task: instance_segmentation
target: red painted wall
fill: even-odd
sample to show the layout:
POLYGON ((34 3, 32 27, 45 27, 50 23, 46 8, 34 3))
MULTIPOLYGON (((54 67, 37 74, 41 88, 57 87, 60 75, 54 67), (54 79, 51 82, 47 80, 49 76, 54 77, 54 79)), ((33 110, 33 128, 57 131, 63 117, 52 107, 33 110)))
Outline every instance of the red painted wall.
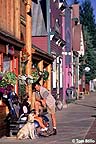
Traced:
POLYGON ((46 36, 39 36, 41 37, 37 36, 36 37, 32 37, 32 44, 36 46, 42 50, 46 52, 48 52, 48 37, 46 36))

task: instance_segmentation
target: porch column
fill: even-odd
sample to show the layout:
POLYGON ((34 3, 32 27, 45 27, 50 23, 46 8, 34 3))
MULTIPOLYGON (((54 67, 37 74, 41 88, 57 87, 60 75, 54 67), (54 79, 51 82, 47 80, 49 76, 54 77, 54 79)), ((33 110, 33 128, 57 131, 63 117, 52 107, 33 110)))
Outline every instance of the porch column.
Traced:
POLYGON ((52 87, 51 89, 51 65, 50 63, 47 67, 47 71, 49 72, 49 76, 47 82, 47 89, 51 91, 52 87))
POLYGON ((14 26, 14 33, 16 38, 20 39, 20 1, 16 0, 15 1, 14 7, 15 13, 14 26))
MULTIPOLYGON (((32 4, 31 0, 27 0, 26 4, 25 2, 26 7, 26 43, 25 47, 27 51, 30 55, 28 58, 28 62, 26 66, 26 73, 27 75, 31 75, 32 61, 31 47, 32 45, 32 17, 31 16, 27 14, 28 11, 31 10, 32 4)), ((31 104, 32 107, 32 85, 28 85, 26 88, 26 92, 28 92, 29 96, 29 101, 31 104)))
MULTIPOLYGON (((38 64, 39 70, 43 72, 43 60, 41 60, 38 64)), ((43 85, 43 79, 41 79, 40 84, 43 85)))

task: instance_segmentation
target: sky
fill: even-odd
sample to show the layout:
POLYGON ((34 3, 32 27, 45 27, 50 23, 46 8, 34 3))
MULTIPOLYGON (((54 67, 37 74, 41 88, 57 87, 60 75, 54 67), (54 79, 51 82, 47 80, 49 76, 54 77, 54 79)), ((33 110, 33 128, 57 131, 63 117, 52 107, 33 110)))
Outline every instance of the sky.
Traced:
MULTIPOLYGON (((96 0, 90 0, 94 11, 95 19, 96 21, 96 0)), ((68 2, 69 6, 73 0, 66 0, 68 2)), ((81 2, 85 0, 77 0, 81 2)))

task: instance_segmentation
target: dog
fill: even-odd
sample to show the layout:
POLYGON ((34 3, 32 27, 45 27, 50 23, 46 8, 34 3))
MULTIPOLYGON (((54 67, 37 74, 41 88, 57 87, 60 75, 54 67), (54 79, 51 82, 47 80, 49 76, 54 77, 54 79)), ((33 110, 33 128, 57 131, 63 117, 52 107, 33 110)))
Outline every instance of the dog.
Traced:
POLYGON ((28 120, 26 124, 18 131, 17 135, 17 139, 29 139, 27 138, 35 139, 35 133, 34 135, 35 131, 34 120, 34 113, 30 113, 28 116, 28 120))

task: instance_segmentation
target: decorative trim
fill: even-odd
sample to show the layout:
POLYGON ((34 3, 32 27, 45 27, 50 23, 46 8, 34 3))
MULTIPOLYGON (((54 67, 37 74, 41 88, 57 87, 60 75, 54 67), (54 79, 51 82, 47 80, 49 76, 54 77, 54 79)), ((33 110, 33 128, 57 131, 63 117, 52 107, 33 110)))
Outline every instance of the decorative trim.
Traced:
POLYGON ((4 42, 6 44, 10 44, 14 46, 15 48, 15 46, 18 47, 18 48, 20 51, 23 46, 24 48, 25 43, 21 41, 15 37, 11 35, 11 34, 6 31, 4 31, 0 29, 0 40, 2 40, 2 44, 4 42))
POLYGON ((21 15, 20 18, 21 25, 22 23, 25 27, 26 26, 26 22, 24 17, 21 15))

